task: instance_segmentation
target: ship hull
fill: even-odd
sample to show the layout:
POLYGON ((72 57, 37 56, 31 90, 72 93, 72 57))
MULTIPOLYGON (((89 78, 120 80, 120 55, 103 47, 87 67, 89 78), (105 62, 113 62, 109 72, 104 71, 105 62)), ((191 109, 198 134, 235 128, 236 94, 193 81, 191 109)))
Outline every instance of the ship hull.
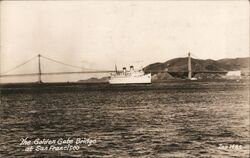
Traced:
POLYGON ((114 77, 109 80, 109 83, 112 84, 147 84, 151 83, 151 74, 145 74, 147 75, 137 76, 121 77, 114 77))

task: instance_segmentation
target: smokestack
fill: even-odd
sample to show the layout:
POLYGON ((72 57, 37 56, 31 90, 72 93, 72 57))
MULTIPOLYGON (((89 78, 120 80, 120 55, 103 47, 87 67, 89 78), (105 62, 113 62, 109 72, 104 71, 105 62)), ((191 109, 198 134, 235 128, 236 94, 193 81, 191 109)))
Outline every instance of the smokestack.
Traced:
POLYGON ((134 68, 131 64, 130 69, 131 72, 134 71, 134 68))
POLYGON ((123 72, 125 76, 126 73, 126 67, 123 67, 123 72))
POLYGON ((188 54, 188 79, 191 79, 192 77, 192 71, 191 66, 191 62, 190 51, 188 54))

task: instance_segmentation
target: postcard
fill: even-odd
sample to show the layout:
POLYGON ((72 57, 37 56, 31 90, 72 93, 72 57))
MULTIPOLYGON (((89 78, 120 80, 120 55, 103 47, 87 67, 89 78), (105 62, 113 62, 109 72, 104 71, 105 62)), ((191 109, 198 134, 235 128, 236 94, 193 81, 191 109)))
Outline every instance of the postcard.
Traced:
POLYGON ((249 0, 228 0, 224 1, 194 0, 183 1, 175 0, 43 0, 2 0, 0 4, 0 127, 0 157, 8 158, 55 157, 141 158, 206 157, 249 157, 250 138, 249 97, 249 88, 250 82, 249 63, 250 59, 249 50, 249 0))

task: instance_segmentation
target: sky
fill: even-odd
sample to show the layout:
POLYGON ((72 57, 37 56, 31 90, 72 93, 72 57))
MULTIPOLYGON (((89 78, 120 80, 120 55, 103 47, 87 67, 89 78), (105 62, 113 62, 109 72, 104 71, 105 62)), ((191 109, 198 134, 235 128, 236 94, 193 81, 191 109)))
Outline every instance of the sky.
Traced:
MULTIPOLYGON (((136 65, 134 67, 141 67, 156 62, 164 62, 173 58, 187 56, 188 51, 197 58, 204 59, 215 59, 243 57, 249 56, 249 1, 243 1, 151 1, 107 1, 95 0, 97 1, 0 1, 0 67, 2 73, 18 65, 39 54, 54 59, 73 65, 88 68, 103 70, 113 70, 116 63, 120 69, 124 66, 136 65)), ((71 68, 50 62, 42 58, 42 71, 47 72, 70 71, 79 71, 79 69, 71 68)), ((10 74, 37 72, 37 60, 35 59, 29 63, 18 69, 9 73, 10 74)), ((74 81, 86 77, 86 75, 72 75, 70 76, 63 76, 43 77, 47 81, 74 81)), ((30 78, 1 78, 1 82, 14 82, 35 80, 30 78)))

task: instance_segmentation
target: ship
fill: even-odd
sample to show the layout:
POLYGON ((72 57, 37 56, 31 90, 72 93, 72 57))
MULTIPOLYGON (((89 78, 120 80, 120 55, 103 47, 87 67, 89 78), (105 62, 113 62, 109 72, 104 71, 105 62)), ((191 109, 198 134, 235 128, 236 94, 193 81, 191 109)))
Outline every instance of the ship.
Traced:
POLYGON ((143 70, 134 70, 134 67, 132 66, 130 66, 130 70, 128 71, 127 72, 126 67, 123 67, 123 71, 118 72, 117 69, 117 67, 114 68, 116 69, 115 73, 111 73, 110 79, 109 82, 111 84, 150 84, 151 82, 151 73, 145 74, 143 70))

